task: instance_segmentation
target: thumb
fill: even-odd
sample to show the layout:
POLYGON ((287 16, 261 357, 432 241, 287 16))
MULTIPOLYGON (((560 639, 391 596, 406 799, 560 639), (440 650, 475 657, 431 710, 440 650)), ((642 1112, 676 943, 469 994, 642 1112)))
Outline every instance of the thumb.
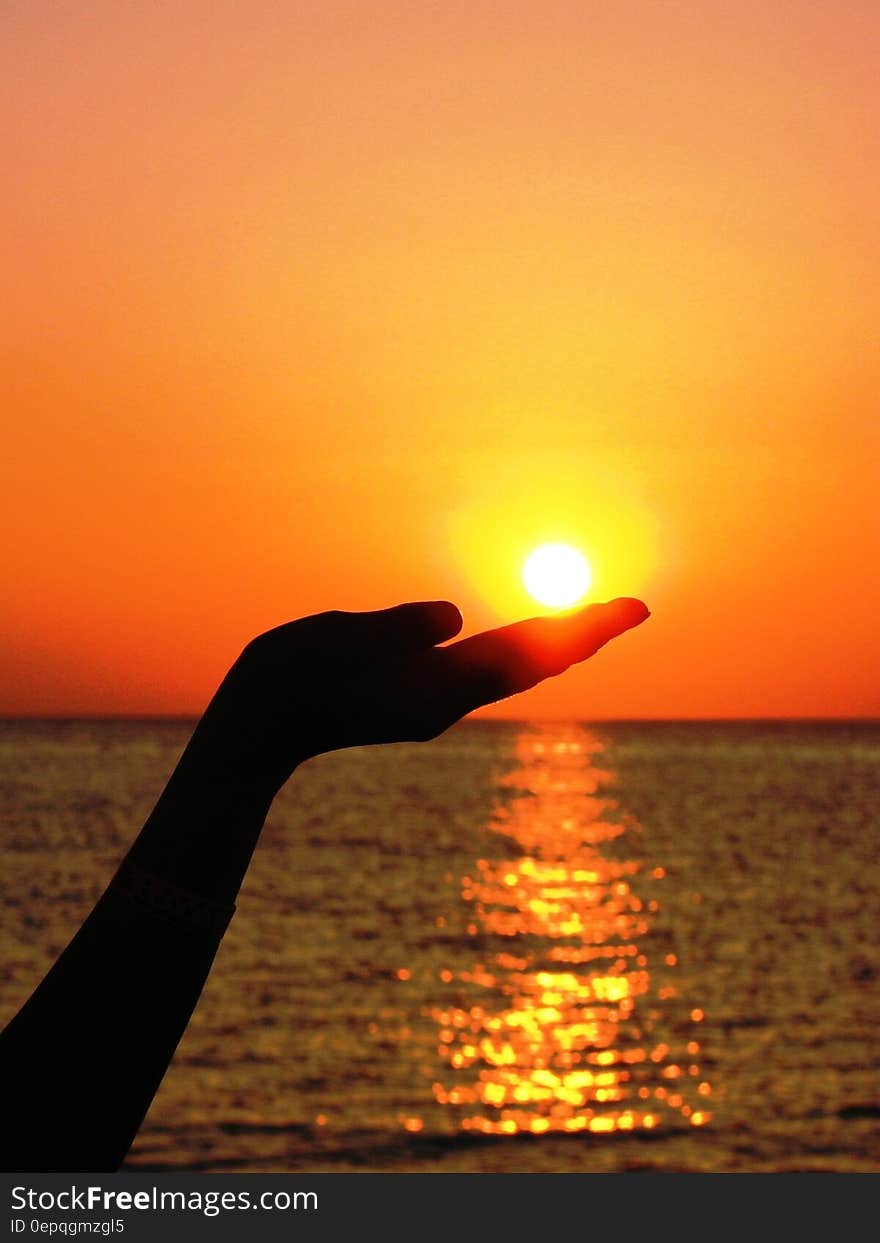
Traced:
POLYGON ((448 601, 424 601, 405 603, 379 611, 341 614, 346 642, 362 656, 373 657, 400 652, 430 648, 455 636, 462 627, 462 617, 457 607, 448 601))

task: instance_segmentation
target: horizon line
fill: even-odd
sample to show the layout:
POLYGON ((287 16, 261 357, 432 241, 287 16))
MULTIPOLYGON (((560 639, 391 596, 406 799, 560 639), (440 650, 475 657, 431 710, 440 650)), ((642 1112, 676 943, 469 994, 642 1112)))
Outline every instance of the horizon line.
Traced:
MULTIPOLYGON (((880 724, 880 714, 839 715, 793 715, 775 714, 769 715, 691 716, 612 716, 590 717, 566 716, 514 717, 484 716, 471 714, 455 722, 449 729, 464 724, 610 724, 689 724, 760 723, 853 723, 880 724)), ((177 713, 48 713, 0 714, 0 724, 32 722, 164 722, 197 723, 203 714, 177 713)))

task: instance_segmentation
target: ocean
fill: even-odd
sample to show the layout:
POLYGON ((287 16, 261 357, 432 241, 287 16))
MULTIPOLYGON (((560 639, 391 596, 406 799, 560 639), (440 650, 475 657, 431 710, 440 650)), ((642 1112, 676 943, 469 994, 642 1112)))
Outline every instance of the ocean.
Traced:
MULTIPOLYGON (((867 722, 603 723, 595 725, 467 721, 432 743, 358 749, 313 760, 294 775, 273 809, 200 1004, 127 1161, 132 1170, 277 1171, 877 1171, 880 1167, 880 922, 877 917, 880 843, 880 724, 867 722)), ((90 909, 152 806, 190 733, 191 722, 117 720, 0 722, 0 821, 3 827, 0 932, 0 1024, 13 1015, 90 909)))

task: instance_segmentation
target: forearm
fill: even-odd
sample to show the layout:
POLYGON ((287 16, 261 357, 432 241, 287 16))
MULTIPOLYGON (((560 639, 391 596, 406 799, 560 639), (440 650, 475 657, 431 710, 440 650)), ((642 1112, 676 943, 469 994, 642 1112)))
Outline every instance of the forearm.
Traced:
POLYGON ((122 1161, 162 1079, 203 989, 271 800, 227 774, 225 779, 191 754, 183 760, 118 872, 87 920, 23 1008, 0 1036, 0 1097, 3 1115, 1 1167, 10 1170, 114 1170, 122 1161))

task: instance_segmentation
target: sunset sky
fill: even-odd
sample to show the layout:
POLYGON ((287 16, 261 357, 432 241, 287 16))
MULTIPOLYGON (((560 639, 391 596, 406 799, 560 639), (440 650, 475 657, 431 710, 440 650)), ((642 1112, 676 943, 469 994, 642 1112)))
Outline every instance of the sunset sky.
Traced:
POLYGON ((0 714, 197 713, 244 642, 262 629, 323 608, 379 608, 405 599, 450 598, 463 609, 466 633, 535 612, 518 578, 525 555, 546 539, 575 543, 594 565, 594 596, 641 595, 654 616, 587 665, 495 711, 509 716, 664 717, 880 714, 877 636, 880 548, 880 227, 880 9, 875 0, 783 3, 752 0, 487 3, 483 1, 54 3, 3 4, 0 73, 4 121, 2 220, 3 513, 0 714))

